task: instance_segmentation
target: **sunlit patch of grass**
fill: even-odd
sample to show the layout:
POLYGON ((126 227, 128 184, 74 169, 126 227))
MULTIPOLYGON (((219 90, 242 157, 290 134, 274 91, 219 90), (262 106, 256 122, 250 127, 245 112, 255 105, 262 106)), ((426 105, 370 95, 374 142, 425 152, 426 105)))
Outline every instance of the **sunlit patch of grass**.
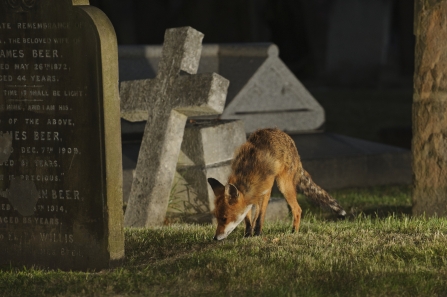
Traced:
POLYGON ((332 194, 343 204, 349 207, 357 207, 358 212, 346 220, 330 220, 323 217, 319 209, 308 207, 299 232, 291 233, 291 222, 285 221, 266 223, 262 237, 243 238, 243 226, 239 226, 225 241, 213 241, 214 227, 209 225, 174 224, 158 228, 125 230, 126 250, 126 259, 122 267, 94 273, 50 271, 6 268, 0 271, 0 291, 2 296, 216 296, 441 296, 447 292, 447 218, 412 217, 404 212, 393 212, 387 215, 368 214, 363 210, 388 206, 397 209, 409 206, 409 187, 378 187, 380 188, 336 191, 332 194))

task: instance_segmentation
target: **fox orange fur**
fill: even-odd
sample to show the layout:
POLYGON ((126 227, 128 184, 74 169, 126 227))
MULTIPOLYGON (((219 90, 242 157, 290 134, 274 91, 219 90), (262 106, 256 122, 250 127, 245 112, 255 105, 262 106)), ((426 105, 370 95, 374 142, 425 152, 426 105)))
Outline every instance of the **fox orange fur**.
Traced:
POLYGON ((214 213, 218 224, 214 239, 221 240, 227 237, 241 221, 245 219, 245 236, 261 235, 262 228, 271 191, 275 180, 279 189, 287 201, 291 209, 293 217, 293 231, 299 231, 301 215, 302 211, 296 199, 297 190, 302 191, 306 196, 322 205, 327 206, 339 215, 344 217, 346 213, 336 200, 332 198, 329 194, 313 182, 309 174, 304 170, 294 141, 285 133, 277 129, 264 129, 254 132, 244 144, 236 150, 234 158, 231 165, 232 171, 225 186, 215 179, 209 177, 208 181, 215 194, 215 206, 214 213))

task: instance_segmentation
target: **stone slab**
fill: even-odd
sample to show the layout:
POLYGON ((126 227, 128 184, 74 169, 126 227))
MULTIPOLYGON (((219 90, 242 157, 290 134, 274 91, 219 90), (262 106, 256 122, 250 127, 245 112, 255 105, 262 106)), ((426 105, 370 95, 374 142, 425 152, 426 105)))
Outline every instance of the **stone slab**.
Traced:
MULTIPOLYGON (((331 133, 317 133, 313 134, 299 134, 291 135, 297 146, 305 169, 311 174, 314 181, 322 187, 327 190, 351 187, 364 187, 381 185, 410 184, 412 179, 411 162, 411 154, 409 150, 331 133)), ((123 152, 127 170, 135 168, 138 152, 139 142, 123 143, 123 152)), ((220 180, 225 180, 225 177, 215 177, 220 180)))
MULTIPOLYGON (((313 134, 299 134, 291 135, 296 144, 305 168, 312 176, 315 181, 324 188, 331 189, 350 187, 357 187, 392 184, 407 184, 411 183, 411 154, 409 150, 373 142, 331 133, 317 133, 313 134), (333 170, 327 170, 326 168, 330 163, 333 170)), ((123 144, 123 159, 128 161, 124 164, 125 171, 135 167, 140 143, 136 142, 123 144)))
MULTIPOLYGON (((246 141, 246 137, 243 122, 235 120, 190 120, 185 127, 185 131, 176 170, 178 174, 174 182, 175 191, 171 191, 171 202, 173 195, 177 202, 176 209, 186 214, 210 212, 214 209, 214 193, 208 185, 207 179, 211 177, 218 178, 222 180, 226 179, 231 172, 231 168, 230 164, 235 150, 246 141)), ((169 207, 168 212, 174 208, 169 207)))
POLYGON ((412 179, 411 160, 411 154, 409 150, 382 144, 331 133, 317 133, 313 134, 308 134, 292 135, 297 147, 303 163, 304 168, 311 174, 314 181, 322 187, 326 189, 333 189, 351 187, 364 187, 381 185, 402 184, 410 184, 412 179))
POLYGON ((205 213, 210 213, 214 208, 214 193, 207 187, 207 178, 213 177, 225 180, 231 172, 230 162, 223 163, 220 163, 213 166, 181 167, 177 167, 177 173, 171 193, 171 201, 174 200, 173 205, 169 205, 168 212, 179 212, 186 215, 205 213))
POLYGON ((271 197, 268 204, 265 219, 265 221, 272 222, 286 220, 291 220, 291 217, 289 215, 289 209, 287 201, 284 198, 280 197, 271 197))
POLYGON ((41 0, 37 1, 1 1, 2 34, 0 40, 1 75, 0 88, 0 151, 9 153, 0 157, 4 161, 0 169, 0 266, 35 267, 68 270, 97 270, 110 267, 120 262, 124 257, 124 235, 123 230, 120 120, 118 88, 117 49, 116 38, 111 24, 105 15, 97 9, 89 6, 87 0, 41 0))

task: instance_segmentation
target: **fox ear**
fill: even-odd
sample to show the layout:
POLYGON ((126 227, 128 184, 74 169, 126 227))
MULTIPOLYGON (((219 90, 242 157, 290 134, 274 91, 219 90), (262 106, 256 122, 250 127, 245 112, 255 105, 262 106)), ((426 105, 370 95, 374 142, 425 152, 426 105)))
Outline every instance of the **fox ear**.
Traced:
POLYGON ((225 188, 225 194, 229 196, 230 196, 231 199, 237 199, 239 196, 239 192, 235 185, 231 184, 228 184, 225 188))
POLYGON ((214 193, 216 197, 224 194, 225 188, 225 186, 223 185, 217 180, 213 178, 208 178, 207 180, 213 190, 214 193))

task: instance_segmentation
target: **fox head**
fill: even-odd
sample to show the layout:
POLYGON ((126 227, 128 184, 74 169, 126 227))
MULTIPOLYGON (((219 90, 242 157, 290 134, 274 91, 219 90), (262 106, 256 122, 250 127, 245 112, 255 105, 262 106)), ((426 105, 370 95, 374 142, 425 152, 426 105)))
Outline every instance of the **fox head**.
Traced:
POLYGON ((214 214, 217 220, 218 226, 213 240, 220 240, 224 239, 236 228, 238 224, 242 222, 252 207, 252 204, 247 204, 241 192, 232 184, 223 185, 217 180, 212 178, 208 178, 208 182, 214 191, 215 197, 215 205, 214 214))

